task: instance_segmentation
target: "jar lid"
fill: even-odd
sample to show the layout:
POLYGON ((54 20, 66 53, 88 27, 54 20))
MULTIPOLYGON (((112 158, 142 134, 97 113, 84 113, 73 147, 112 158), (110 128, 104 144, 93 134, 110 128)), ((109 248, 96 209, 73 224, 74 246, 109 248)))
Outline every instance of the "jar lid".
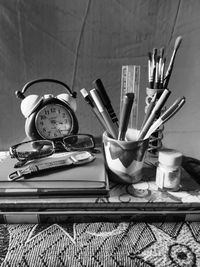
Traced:
POLYGON ((182 153, 176 150, 172 149, 162 149, 159 151, 158 158, 159 162, 162 164, 169 166, 177 166, 181 165, 182 161, 182 153))

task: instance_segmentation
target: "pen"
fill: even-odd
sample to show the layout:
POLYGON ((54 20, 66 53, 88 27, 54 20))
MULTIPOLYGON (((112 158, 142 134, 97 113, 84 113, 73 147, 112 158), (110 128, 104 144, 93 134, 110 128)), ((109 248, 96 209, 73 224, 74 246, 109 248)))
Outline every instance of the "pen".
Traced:
POLYGON ((123 100, 122 109, 120 117, 119 131, 118 136, 118 140, 124 140, 125 138, 126 133, 129 120, 134 99, 134 93, 128 93, 124 96, 123 100))
POLYGON ((182 41, 182 37, 180 36, 179 35, 176 39, 172 55, 170 61, 169 65, 164 78, 164 88, 167 88, 169 81, 172 71, 174 63, 175 58, 178 48, 179 48, 182 41))
POLYGON ((94 102, 93 101, 93 100, 86 90, 85 88, 84 88, 80 90, 81 93, 86 102, 89 104, 92 109, 93 112, 104 129, 106 130, 106 126, 104 121, 101 115, 97 109, 94 102))
POLYGON ((93 83, 96 89, 97 90, 102 101, 104 106, 107 110, 114 124, 115 123, 116 123, 118 127, 118 119, 111 104, 110 98, 109 97, 101 80, 100 79, 96 79, 98 80, 93 81, 93 83))
POLYGON ((142 140, 145 136, 152 124, 156 117, 161 111, 169 96, 171 92, 170 90, 166 89, 165 88, 162 94, 155 105, 149 117, 143 127, 140 131, 138 138, 138 140, 142 140))
POLYGON ((179 111, 184 104, 185 102, 185 97, 183 97, 178 99, 177 99, 170 108, 167 109, 153 124, 149 129, 147 133, 144 138, 149 138, 152 133, 159 127, 164 123, 167 121, 179 111))
POLYGON ((155 93, 152 98, 150 103, 147 109, 144 120, 141 127, 142 129, 143 127, 144 126, 152 111, 155 105, 157 97, 157 93, 155 93))
POLYGON ((111 135, 114 139, 117 139, 117 130, 112 120, 107 111, 104 107, 103 103, 96 89, 92 89, 91 91, 90 89, 90 93, 93 100, 94 101, 99 112, 102 116, 104 120, 106 127, 107 130, 111 135))

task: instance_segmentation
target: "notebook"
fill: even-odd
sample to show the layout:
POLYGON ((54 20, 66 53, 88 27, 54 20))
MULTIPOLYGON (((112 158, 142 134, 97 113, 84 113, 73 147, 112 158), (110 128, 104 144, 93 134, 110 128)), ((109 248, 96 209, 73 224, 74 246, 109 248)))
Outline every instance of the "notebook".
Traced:
MULTIPOLYGON (((11 195, 12 196, 16 195, 20 196, 35 195, 47 195, 51 196, 53 195, 58 196, 62 195, 66 197, 74 195, 78 197, 79 196, 89 196, 108 195, 109 191, 109 185, 107 175, 105 170, 104 161, 102 153, 98 153, 100 154, 95 154, 95 159, 91 162, 84 165, 72 167, 67 167, 61 168, 54 170, 48 170, 36 175, 29 177, 31 178, 14 181, 8 181, 8 175, 13 172, 17 170, 14 166, 17 161, 16 159, 12 159, 9 155, 0 165, 0 196, 7 196, 11 195)), ((49 161, 55 160, 55 157, 61 159, 65 157, 67 152, 66 153, 56 154, 48 158, 49 161)), ((40 162, 47 161, 47 159, 42 159, 41 158, 40 162)), ((28 166, 20 168, 21 169, 28 168, 26 167, 28 166)))

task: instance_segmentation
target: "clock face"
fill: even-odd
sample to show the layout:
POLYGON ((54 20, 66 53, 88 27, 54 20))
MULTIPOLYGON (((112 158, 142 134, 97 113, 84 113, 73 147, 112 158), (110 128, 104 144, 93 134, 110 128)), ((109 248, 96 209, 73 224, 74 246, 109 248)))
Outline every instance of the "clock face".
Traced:
POLYGON ((72 117, 69 110, 63 106, 59 104, 48 104, 43 107, 37 114, 35 120, 36 129, 40 135, 41 136, 46 139, 51 139, 60 138, 64 136, 68 135, 72 132, 73 124, 72 117))

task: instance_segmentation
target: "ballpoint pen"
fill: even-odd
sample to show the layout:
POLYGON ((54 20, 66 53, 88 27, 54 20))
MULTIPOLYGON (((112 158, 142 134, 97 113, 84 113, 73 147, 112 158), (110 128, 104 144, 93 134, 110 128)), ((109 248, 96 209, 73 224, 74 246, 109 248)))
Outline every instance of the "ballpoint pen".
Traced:
POLYGON ((123 101, 122 109, 120 117, 119 131, 118 136, 118 140, 124 140, 125 138, 126 133, 128 125, 131 112, 132 107, 133 105, 134 97, 134 93, 128 93, 124 96, 123 101))
POLYGON ((151 101, 148 106, 146 112, 145 117, 142 123, 141 128, 141 130, 144 126, 152 111, 156 103, 157 95, 157 93, 155 93, 152 98, 151 101))
POLYGON ((179 111, 184 104, 185 102, 185 97, 184 97, 177 99, 177 100, 157 119, 149 129, 147 133, 144 138, 144 139, 149 138, 152 133, 159 127, 164 123, 166 122, 179 111))
POLYGON ((86 102, 89 104, 93 112, 104 129, 106 130, 106 126, 104 120, 101 115, 97 109, 97 107, 96 107, 94 102, 93 101, 93 100, 85 88, 84 88, 80 90, 81 93, 86 102))
POLYGON ((138 138, 138 140, 142 140, 145 136, 151 126, 153 122, 156 118, 162 109, 168 98, 171 92, 170 90, 166 89, 165 88, 162 94, 155 105, 149 117, 143 127, 144 128, 141 128, 138 138))
POLYGON ((99 112, 102 116, 104 120, 106 127, 107 131, 110 133, 113 138, 117 139, 117 131, 116 126, 113 122, 107 111, 104 107, 103 103, 99 95, 97 90, 96 89, 92 89, 91 91, 90 89, 90 94, 93 100, 94 101, 99 112))
POLYGON ((95 87, 98 92, 104 106, 108 112, 113 122, 114 124, 115 122, 118 127, 118 119, 111 104, 110 98, 109 97, 101 80, 99 79, 97 79, 93 81, 93 83, 95 87))

